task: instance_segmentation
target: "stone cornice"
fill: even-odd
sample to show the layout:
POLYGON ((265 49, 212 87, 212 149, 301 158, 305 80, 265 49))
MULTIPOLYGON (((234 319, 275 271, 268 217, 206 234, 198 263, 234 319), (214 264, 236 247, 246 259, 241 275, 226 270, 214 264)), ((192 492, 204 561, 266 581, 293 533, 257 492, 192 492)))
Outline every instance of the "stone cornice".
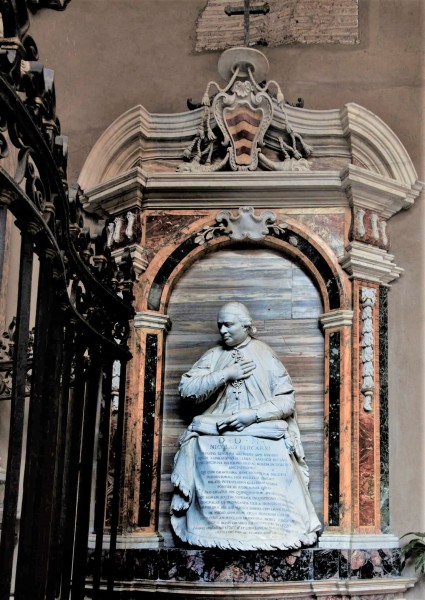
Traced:
POLYGON ((338 171, 316 171, 300 173, 256 172, 186 173, 147 173, 137 167, 128 172, 84 191, 84 209, 90 212, 104 211, 111 214, 135 207, 146 209, 177 209, 228 208, 247 203, 257 208, 274 206, 274 208, 338 206, 348 206, 348 201, 344 192, 341 188, 341 179, 338 171))
MULTIPOLYGON (((117 549, 123 549, 127 550, 136 549, 151 549, 163 547, 163 537, 157 532, 153 533, 133 534, 122 534, 117 536, 117 541, 116 545, 117 549)), ((96 544, 96 534, 90 533, 88 541, 88 548, 95 548, 96 544)), ((110 535, 104 533, 103 540, 103 549, 110 549, 110 535)))
POLYGON ((258 171, 254 172, 182 173, 173 172, 163 173, 149 173, 138 167, 85 190, 83 197, 85 210, 89 212, 103 212, 109 215, 132 208, 159 209, 204 208, 203 200, 206 208, 227 208, 246 203, 259 208, 281 208, 345 206, 351 205, 374 211, 384 219, 388 219, 400 210, 409 208, 420 193, 424 184, 417 182, 410 186, 350 164, 341 174, 335 171, 286 172, 288 173, 258 171))
POLYGON ((414 185, 417 180, 417 174, 413 164, 403 144, 392 130, 376 115, 365 108, 354 103, 349 103, 341 110, 341 120, 344 133, 350 143, 353 161, 362 165, 367 169, 379 174, 410 186, 414 185))
POLYGON ((391 534, 351 534, 329 533, 323 533, 319 539, 319 548, 328 549, 358 549, 362 550, 371 549, 377 549, 400 548, 400 543, 398 537, 391 534))
MULTIPOLYGON (((124 113, 113 122, 98 139, 85 162, 78 181, 79 185, 84 191, 130 170, 138 163, 150 160, 169 160, 182 161, 184 149, 197 132, 203 113, 203 109, 174 114, 150 114, 142 105, 137 105, 124 113)), ((313 144, 315 156, 342 156, 350 158, 350 151, 341 123, 340 110, 315 111, 287 106, 285 110, 292 125, 304 135, 307 142, 313 144)), ((276 115, 266 135, 266 142, 269 147, 279 149, 276 139, 276 131, 280 130, 284 124, 284 117, 280 110, 276 110, 276 115)))
POLYGON ((383 250, 374 246, 354 241, 347 246, 346 253, 339 261, 342 267, 349 275, 351 279, 356 278, 386 285, 396 279, 403 273, 403 269, 399 267, 393 262, 394 256, 383 250))
MULTIPOLYGON (((350 103, 340 110, 317 111, 286 106, 285 110, 292 127, 302 135, 307 143, 314 146, 314 157, 341 157, 360 165, 366 170, 412 188, 418 179, 412 162, 400 140, 381 119, 363 107, 350 103)), ((174 114, 151 114, 143 106, 139 105, 130 109, 114 121, 96 142, 85 163, 79 178, 79 184, 84 193, 100 184, 132 170, 137 164, 142 165, 147 161, 174 161, 168 167, 175 168, 182 162, 184 149, 198 131, 203 109, 174 114)), ((277 132, 284 128, 285 118, 280 110, 276 109, 274 118, 265 136, 266 146, 278 151, 277 132)))
POLYGON ((83 167, 78 182, 83 190, 113 178, 132 169, 139 160, 158 158, 164 159, 181 157, 185 145, 197 131, 202 110, 190 111, 183 113, 161 115, 149 113, 141 104, 133 107, 117 118, 104 132, 94 145, 83 167))
POLYGON ((351 205, 374 211, 383 218, 387 219, 392 217, 396 213, 403 209, 410 208, 423 188, 423 184, 415 181, 413 185, 398 182, 386 176, 376 174, 363 168, 349 164, 349 168, 343 172, 341 176, 343 188, 346 192, 351 205))
POLYGON ((339 206, 346 203, 340 188, 340 176, 336 171, 320 171, 299 173, 257 172, 226 172, 210 174, 199 173, 195 174, 178 173, 174 174, 153 174, 149 176, 143 203, 145 208, 170 207, 178 205, 188 208, 200 208, 204 199, 207 207, 216 208, 233 206, 238 203, 249 204, 255 207, 300 207, 339 206))
POLYGON ((147 183, 148 175, 142 171, 140 167, 136 167, 109 180, 105 181, 86 190, 82 196, 83 206, 86 211, 91 212, 101 212, 105 211, 108 215, 128 209, 142 206, 143 193, 147 183))

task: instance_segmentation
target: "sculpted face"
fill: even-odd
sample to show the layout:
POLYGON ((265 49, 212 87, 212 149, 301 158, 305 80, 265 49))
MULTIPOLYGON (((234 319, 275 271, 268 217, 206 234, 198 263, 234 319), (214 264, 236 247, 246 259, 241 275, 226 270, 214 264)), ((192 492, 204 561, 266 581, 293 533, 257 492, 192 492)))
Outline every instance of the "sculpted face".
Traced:
POLYGON ((217 322, 219 331, 225 344, 230 347, 236 346, 244 341, 248 336, 247 327, 241 321, 240 316, 234 311, 228 310, 225 307, 219 311, 217 322))

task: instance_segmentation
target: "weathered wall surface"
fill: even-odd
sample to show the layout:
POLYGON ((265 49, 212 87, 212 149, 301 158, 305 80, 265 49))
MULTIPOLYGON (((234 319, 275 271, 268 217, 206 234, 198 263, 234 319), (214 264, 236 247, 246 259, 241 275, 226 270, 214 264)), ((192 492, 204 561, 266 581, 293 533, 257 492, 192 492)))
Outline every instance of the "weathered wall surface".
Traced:
MULTIPOLYGON (((142 104, 151 112, 178 112, 186 110, 186 97, 200 100, 208 80, 218 78, 216 68, 219 52, 193 53, 197 19, 207 0, 107 0, 72 0, 65 13, 42 11, 33 19, 32 33, 38 43, 42 62, 56 70, 58 108, 63 130, 71 137, 69 179, 75 182, 89 151, 99 136, 115 118, 132 106, 142 104)), ((264 49, 271 65, 270 76, 280 83, 287 98, 292 101, 303 95, 307 107, 317 109, 339 108, 347 102, 356 102, 377 114, 395 131, 406 147, 418 171, 420 179, 425 180, 423 149, 424 28, 422 0, 359 0, 359 45, 293 45, 264 49)), ((411 210, 391 219, 390 233, 397 264, 405 268, 406 273, 393 287, 390 296, 390 376, 391 485, 392 528, 395 533, 425 529, 424 436, 425 421, 424 384, 424 352, 423 267, 425 199, 421 198, 411 210)), ((409 593, 411 600, 423 598, 424 586, 409 593)))
MULTIPOLYGON (((318 43, 353 44, 358 42, 358 0, 269 0, 269 14, 252 15, 251 20, 250 43, 257 43, 275 46, 297 42, 305 44, 318 43)), ((223 49, 243 44, 243 26, 244 16, 232 15, 230 19, 223 9, 229 5, 228 0, 209 0, 199 19, 197 26, 195 47, 196 51, 223 49)), ((238 4, 230 6, 242 6, 238 4)))

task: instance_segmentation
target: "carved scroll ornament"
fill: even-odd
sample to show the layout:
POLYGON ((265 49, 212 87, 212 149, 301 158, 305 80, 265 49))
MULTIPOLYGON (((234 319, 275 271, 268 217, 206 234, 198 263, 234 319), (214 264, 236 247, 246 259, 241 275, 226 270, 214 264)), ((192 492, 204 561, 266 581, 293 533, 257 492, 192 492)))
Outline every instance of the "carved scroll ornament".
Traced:
POLYGON ((216 216, 216 224, 204 227, 201 232, 196 235, 195 242, 200 245, 205 243, 218 235, 228 235, 231 239, 239 241, 246 239, 255 240, 262 240, 269 232, 268 227, 276 221, 276 214, 270 210, 264 211, 259 215, 255 215, 254 208, 250 206, 238 207, 238 212, 235 216, 231 211, 227 210, 220 211, 216 216))

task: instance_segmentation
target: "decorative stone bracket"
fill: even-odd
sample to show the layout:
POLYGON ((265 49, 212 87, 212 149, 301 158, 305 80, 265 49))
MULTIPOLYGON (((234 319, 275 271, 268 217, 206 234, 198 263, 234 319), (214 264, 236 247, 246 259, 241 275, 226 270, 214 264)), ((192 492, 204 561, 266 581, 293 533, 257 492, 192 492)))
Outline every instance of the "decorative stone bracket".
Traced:
POLYGON ((107 236, 107 247, 110 248, 123 242, 126 243, 131 242, 135 236, 135 223, 137 219, 137 212, 129 211, 124 215, 117 215, 107 226, 108 235, 107 236))
POLYGON ((334 310, 324 314, 320 315, 319 320, 321 325, 324 330, 333 328, 337 329, 346 326, 352 326, 354 314, 352 310, 348 309, 344 309, 340 310, 334 310))
POLYGON ((371 244, 383 249, 389 249, 389 241, 387 233, 387 222, 385 219, 381 219, 377 213, 360 207, 354 207, 353 224, 353 237, 355 240, 371 244))
POLYGON ((112 256, 116 261, 119 266, 122 256, 127 247, 129 249, 132 260, 134 271, 137 278, 147 269, 148 263, 144 255, 143 247, 138 244, 132 244, 125 247, 118 248, 112 251, 112 256))

